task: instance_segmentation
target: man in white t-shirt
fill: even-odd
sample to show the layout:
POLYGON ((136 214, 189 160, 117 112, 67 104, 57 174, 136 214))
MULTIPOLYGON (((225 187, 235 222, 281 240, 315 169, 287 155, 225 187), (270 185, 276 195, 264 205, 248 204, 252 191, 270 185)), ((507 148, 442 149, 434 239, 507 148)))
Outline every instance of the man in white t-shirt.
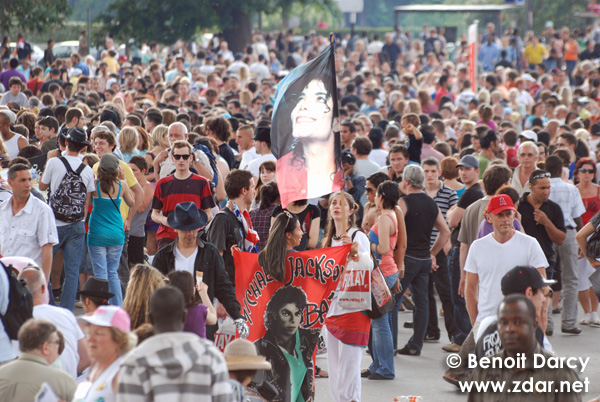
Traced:
POLYGON ((238 146, 238 150, 239 154, 235 157, 240 161, 239 167, 242 169, 247 169, 248 164, 259 156, 253 144, 254 131, 252 127, 248 125, 243 125, 239 127, 236 133, 236 142, 238 146))
MULTIPOLYGON (((462 346, 459 354, 466 362, 469 353, 475 353, 474 335, 478 330, 480 322, 487 317, 496 315, 497 309, 503 299, 501 288, 501 281, 504 275, 516 266, 531 266, 536 268, 544 278, 546 274, 545 269, 548 263, 542 249, 536 239, 513 229, 513 223, 516 211, 511 199, 508 195, 502 194, 490 198, 487 210, 487 219, 493 224, 494 232, 472 243, 465 263, 466 281, 465 300, 472 325, 472 329, 462 346)), ((462 366, 446 371, 443 377, 446 381, 458 386, 458 382, 464 379, 466 366, 462 366)))
MULTIPOLYGON (((49 157, 42 179, 39 184, 40 190, 44 191, 51 188, 50 204, 54 211, 59 241, 53 248, 54 255, 61 249, 63 249, 65 273, 65 279, 59 306, 72 310, 74 306, 79 277, 79 271, 85 238, 85 227, 84 222, 86 207, 90 203, 91 195, 95 190, 94 174, 92 169, 79 159, 79 153, 89 145, 85 131, 75 126, 68 131, 66 139, 67 150, 63 157, 49 157), (67 164, 72 171, 81 178, 84 188, 74 182, 72 186, 68 185, 67 164)), ((60 286, 60 271, 53 281, 54 289, 60 286)))
POLYGON ((40 269, 36 267, 23 269, 17 278, 27 280, 27 286, 33 296, 34 308, 32 317, 49 321, 56 325, 63 335, 65 342, 65 348, 60 357, 61 369, 74 378, 86 368, 90 366, 90 361, 87 350, 87 343, 84 334, 80 328, 73 313, 64 308, 48 305, 43 302, 43 295, 47 290, 44 278, 40 269))
POLYGON ((260 177, 260 165, 267 161, 271 161, 276 162, 276 158, 271 152, 271 146, 270 127, 262 126, 258 126, 254 138, 254 146, 259 156, 250 162, 245 170, 250 171, 254 177, 260 177))

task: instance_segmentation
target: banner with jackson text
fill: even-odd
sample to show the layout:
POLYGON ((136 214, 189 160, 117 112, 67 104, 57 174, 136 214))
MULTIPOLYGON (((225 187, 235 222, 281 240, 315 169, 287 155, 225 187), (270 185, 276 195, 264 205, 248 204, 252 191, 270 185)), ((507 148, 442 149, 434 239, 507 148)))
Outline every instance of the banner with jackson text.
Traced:
POLYGON ((312 60, 295 68, 278 84, 272 117, 271 140, 271 151, 277 159, 276 175, 282 208, 286 208, 287 204, 294 201, 319 197, 339 190, 344 186, 340 155, 340 136, 338 126, 338 109, 335 64, 334 45, 330 44, 322 53, 312 60))
POLYGON ((255 341, 265 335, 268 329, 278 334, 287 331, 293 333, 299 329, 312 330, 321 328, 326 317, 333 293, 342 274, 351 245, 347 245, 307 251, 288 253, 286 263, 288 272, 285 283, 278 282, 264 272, 258 261, 258 254, 245 252, 233 248, 233 255, 236 271, 235 282, 236 296, 241 305, 241 313, 250 328, 248 340, 255 341))

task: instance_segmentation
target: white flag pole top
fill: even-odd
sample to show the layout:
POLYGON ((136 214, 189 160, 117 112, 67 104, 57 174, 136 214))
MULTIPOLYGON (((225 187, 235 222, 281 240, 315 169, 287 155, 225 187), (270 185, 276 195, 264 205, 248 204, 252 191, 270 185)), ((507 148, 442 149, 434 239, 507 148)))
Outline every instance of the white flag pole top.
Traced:
POLYGON ((468 56, 469 74, 469 78, 471 82, 471 88, 474 93, 477 89, 477 76, 478 42, 477 38, 478 34, 478 20, 474 20, 476 21, 468 27, 468 56))

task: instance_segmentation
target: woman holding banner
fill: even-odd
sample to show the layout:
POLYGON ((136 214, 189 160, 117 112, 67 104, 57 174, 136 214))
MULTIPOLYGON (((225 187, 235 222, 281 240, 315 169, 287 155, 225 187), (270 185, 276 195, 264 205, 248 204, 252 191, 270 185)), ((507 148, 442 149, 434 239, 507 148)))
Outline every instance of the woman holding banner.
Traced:
MULTIPOLYGON (((328 349, 327 357, 328 363, 330 388, 335 401, 361 401, 361 387, 360 366, 363 349, 368 343, 371 319, 359 309, 348 309, 338 305, 338 287, 330 306, 325 323, 328 349)), ((329 247, 355 243, 357 247, 353 247, 352 255, 366 255, 369 259, 370 245, 367 236, 356 228, 354 214, 358 207, 350 193, 343 192, 344 201, 342 205, 342 193, 338 192, 329 196, 329 217, 324 238, 322 242, 322 247, 329 247), (344 208, 345 214, 341 213, 344 208)))

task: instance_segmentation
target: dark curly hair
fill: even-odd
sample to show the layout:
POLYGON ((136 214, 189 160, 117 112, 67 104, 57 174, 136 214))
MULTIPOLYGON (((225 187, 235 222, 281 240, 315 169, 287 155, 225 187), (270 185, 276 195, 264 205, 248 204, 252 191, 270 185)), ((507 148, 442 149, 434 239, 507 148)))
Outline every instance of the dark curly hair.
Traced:
POLYGON ((267 330, 275 330, 277 326, 278 322, 277 314, 284 305, 292 303, 296 305, 296 307, 302 310, 307 306, 308 302, 306 294, 300 287, 290 286, 284 286, 276 291, 269 301, 264 314, 264 325, 267 330))

